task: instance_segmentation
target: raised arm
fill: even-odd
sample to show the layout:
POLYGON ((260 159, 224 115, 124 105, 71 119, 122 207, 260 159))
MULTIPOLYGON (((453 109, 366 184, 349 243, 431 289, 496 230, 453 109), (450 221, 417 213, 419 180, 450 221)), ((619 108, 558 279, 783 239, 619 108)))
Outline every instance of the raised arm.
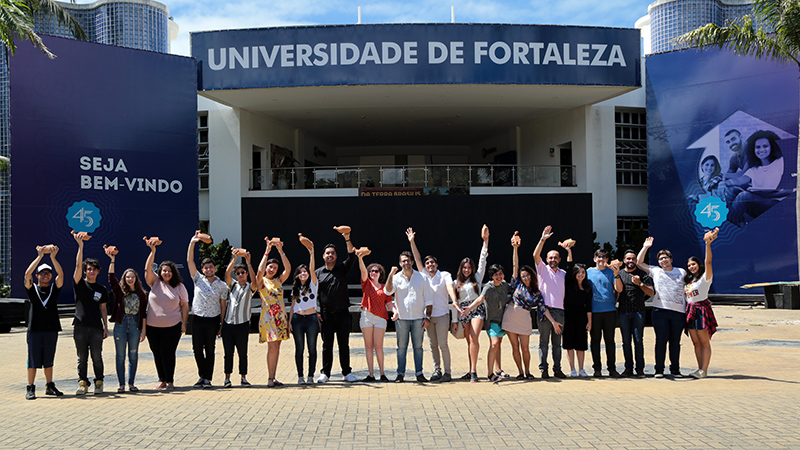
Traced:
POLYGON ((390 272, 387 277, 387 280, 384 286, 384 293, 391 296, 394 292, 393 278, 395 274, 399 271, 397 266, 392 266, 390 272))
POLYGON ((50 254, 50 258, 54 268, 56 275, 55 283, 58 288, 62 288, 64 281, 64 272, 62 267, 57 260, 56 256, 59 250, 59 249, 56 245, 52 245, 52 249, 50 254))
POLYGON ((195 244, 199 241, 199 237, 200 231, 196 230, 195 234, 190 240, 187 250, 187 267, 189 271, 191 277, 193 278, 197 272, 197 268, 194 259, 194 250, 195 244))
POLYGON ((258 267, 258 270, 256 275, 259 285, 259 289, 261 286, 262 280, 266 270, 266 263, 269 258, 269 254, 273 245, 269 237, 265 237, 266 244, 266 248, 258 267))
POLYGON ((36 246, 37 256, 30 264, 26 270, 24 276, 24 285, 26 289, 28 289, 33 286, 32 276, 36 268, 43 257, 44 253, 44 246, 36 246))
POLYGON ((710 231, 705 234, 704 239, 706 245, 705 254, 705 276, 706 280, 711 280, 713 276, 712 263, 712 256, 711 243, 718 237, 719 228, 717 227, 712 231, 710 231))
POLYGON ((298 234, 299 240, 304 247, 306 247, 310 254, 309 269, 309 275, 312 283, 316 285, 317 283, 317 279, 315 271, 316 268, 315 263, 314 245, 312 241, 306 237, 301 234, 298 234))
POLYGON ((567 257, 566 261, 569 262, 573 262, 573 260, 572 247, 576 244, 575 240, 571 239, 568 239, 562 242, 559 242, 559 246, 560 246, 565 249, 567 253, 567 257))
POLYGON ((238 258, 237 252, 238 248, 232 247, 231 246, 232 256, 231 260, 227 266, 225 272, 225 281, 226 285, 231 286, 233 282, 232 273, 235 265, 238 258))
POLYGON ((245 253, 245 259, 247 266, 249 275, 251 282, 251 289, 254 293, 260 289, 261 279, 257 278, 251 263, 251 255, 249 251, 245 253))
POLYGON ((361 276, 361 281, 363 282, 367 280, 369 275, 367 269, 367 268, 363 260, 364 255, 361 251, 356 251, 356 256, 358 257, 361 276))
POLYGON ((108 273, 108 278, 110 286, 114 295, 114 300, 121 299, 125 296, 124 295, 119 284, 119 280, 117 278, 115 274, 115 259, 116 255, 112 253, 111 248, 104 245, 104 251, 110 259, 108 273))
POLYGON ((518 231, 515 231, 511 239, 511 244, 513 248, 512 268, 512 278, 519 280, 519 262, 518 249, 521 244, 521 240, 518 234, 518 231))
POLYGON ((408 238, 417 268, 418 271, 423 272, 424 268, 421 257, 420 253, 415 243, 415 233, 410 226, 406 231, 407 238, 408 238))
POLYGON ((637 266, 644 271, 649 274, 650 272, 649 265, 645 264, 644 261, 645 256, 652 245, 654 240, 654 237, 649 237, 644 240, 643 246, 637 256, 637 266))
POLYGON ((486 263, 488 256, 489 232, 489 228, 484 224, 481 231, 481 236, 483 240, 483 244, 481 250, 477 269, 475 272, 476 280, 479 284, 482 283, 484 277, 487 264, 486 263))
POLYGON ((148 241, 147 237, 144 237, 145 243, 150 249, 150 253, 147 258, 145 264, 144 271, 144 275, 145 281, 148 286, 152 288, 153 284, 154 284, 156 279, 156 275, 153 270, 153 266, 155 258, 156 250, 156 246, 154 242, 148 241))
POLYGON ((283 252, 283 247, 284 243, 281 241, 276 244, 276 248, 277 247, 281 258, 284 269, 279 278, 280 283, 284 283, 290 276, 292 267, 284 251, 283 252))
POLYGON ((541 237, 533 253, 534 261, 537 267, 542 261, 541 257, 541 253, 543 249, 545 241, 553 235, 552 231, 552 227, 548 225, 544 229, 542 233, 541 237))
POLYGON ((76 233, 72 230, 72 236, 76 241, 78 245, 78 250, 76 254, 76 262, 75 269, 73 275, 73 279, 74 283, 78 283, 82 277, 82 272, 83 250, 84 244, 83 237, 87 234, 84 232, 76 233))

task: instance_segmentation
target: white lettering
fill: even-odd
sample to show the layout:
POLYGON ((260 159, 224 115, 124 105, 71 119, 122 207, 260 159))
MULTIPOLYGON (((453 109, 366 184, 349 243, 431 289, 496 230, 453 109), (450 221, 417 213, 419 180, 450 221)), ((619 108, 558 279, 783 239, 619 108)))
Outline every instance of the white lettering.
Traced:
POLYGON ((400 46, 393 42, 382 42, 382 56, 383 64, 395 64, 400 60, 402 52, 400 46), (389 52, 393 52, 392 56, 389 56, 389 52))
POLYGON ((331 43, 330 52, 331 61, 331 65, 337 65, 337 44, 335 43, 331 43))
POLYGON ((589 65, 589 53, 590 45, 586 44, 577 44, 577 65, 581 66, 585 66, 589 65))
POLYGON ((362 56, 359 62, 360 65, 364 65, 368 62, 372 62, 376 64, 381 64, 380 58, 378 54, 377 48, 373 42, 367 42, 364 48, 362 56))
POLYGON ((623 53, 619 45, 613 45, 611 49, 611 53, 608 60, 607 65, 610 66, 616 63, 620 64, 621 67, 626 67, 626 64, 623 53))
POLYGON ((316 66, 323 66, 327 64, 329 59, 328 60, 328 55, 325 51, 327 44, 320 43, 314 46, 314 53, 315 57, 314 64, 316 66))
POLYGON ((529 64, 527 57, 527 53, 529 52, 529 48, 528 44, 521 42, 513 42, 513 64, 529 64))
POLYGON ((576 63, 575 59, 570 59, 570 44, 568 43, 564 43, 563 46, 563 64, 566 65, 575 65, 576 63))
POLYGON ((117 172, 128 172, 123 160, 121 159, 119 159, 117 163, 116 167, 114 171, 117 172))
POLYGON ((290 67, 294 66, 294 61, 293 63, 294 55, 294 47, 290 43, 285 45, 281 45, 281 67, 290 67))
POLYGON ((552 61, 559 65, 563 64, 562 63, 561 58, 558 49, 557 44, 553 43, 549 43, 547 48, 542 64, 546 65, 552 61))
POLYGON ((417 42, 404 42, 404 64, 417 64, 417 42))
POLYGON ((249 53, 244 48, 242 53, 239 53, 238 49, 233 47, 229 47, 229 69, 235 69, 236 63, 237 62, 245 69, 249 69, 249 53))
MULTIPOLYGON (((266 64, 266 67, 270 68, 274 65, 280 46, 274 45, 272 48, 272 54, 270 54, 265 46, 259 46, 258 48, 260 53, 266 64)), ((257 67, 257 64, 254 64, 254 67, 257 67)))
POLYGON ((533 52, 533 64, 537 65, 540 64, 540 50, 544 48, 544 44, 539 42, 533 42, 529 44, 529 46, 533 52))
POLYGON ((209 47, 208 52, 208 64, 210 69, 216 71, 221 70, 225 68, 226 56, 226 48, 219 48, 220 56, 219 61, 215 62, 214 53, 214 49, 209 47))
POLYGON ((312 47, 307 44, 298 44, 296 48, 297 52, 297 67, 304 66, 312 66, 312 61, 311 63, 310 57, 312 53, 312 47))
POLYGON ((464 42, 460 41, 454 41, 450 43, 450 64, 464 64, 463 55, 463 50, 464 42))
POLYGON ((482 56, 486 56, 488 54, 487 50, 488 44, 487 42, 476 41, 474 44, 474 64, 481 64, 481 60, 482 56))
POLYGON ((592 50, 598 50, 594 57, 591 63, 591 66, 603 66, 607 65, 605 61, 601 59, 607 46, 606 44, 592 44, 592 50))
POLYGON ((126 177, 124 179, 129 191, 133 191, 137 179, 130 179, 126 177))
POLYGON ((87 175, 81 175, 80 179, 81 183, 81 189, 91 189, 92 185, 91 177, 87 175))
POLYGON ((91 168, 91 161, 89 157, 88 156, 84 156, 80 158, 80 166, 81 170, 90 170, 91 168))
POLYGON ((493 43, 489 50, 489 56, 492 62, 496 64, 504 64, 510 60, 511 56, 511 51, 508 45, 505 42, 500 41, 493 43), (497 56, 497 50, 502 48, 503 52, 503 57, 501 58, 497 56))
POLYGON ((170 184, 170 190, 174 193, 180 193, 182 190, 182 184, 181 182, 177 180, 173 180, 170 184))
POLYGON ((360 55, 360 51, 357 45, 350 43, 340 43, 340 50, 341 51, 340 58, 340 65, 351 65, 356 63, 359 59, 360 55))
POLYGON ((441 42, 432 41, 428 43, 429 63, 432 64, 440 64, 446 61, 448 57, 448 50, 447 45, 441 42))

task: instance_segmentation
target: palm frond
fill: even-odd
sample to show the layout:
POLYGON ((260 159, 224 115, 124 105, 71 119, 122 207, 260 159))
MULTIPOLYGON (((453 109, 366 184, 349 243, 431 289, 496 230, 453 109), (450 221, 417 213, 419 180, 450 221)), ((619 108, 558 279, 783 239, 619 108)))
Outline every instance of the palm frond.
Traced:
POLYGON ((46 46, 41 39, 35 32, 33 18, 29 7, 24 0, 0 0, 0 39, 6 46, 9 52, 13 55, 16 53, 17 47, 15 41, 17 37, 30 41, 51 59, 55 56, 46 46))
POLYGON ((721 27, 715 24, 709 24, 675 38, 674 42, 679 45, 693 47, 698 47, 702 49, 711 47, 728 48, 738 54, 753 56, 760 59, 766 58, 785 63, 792 62, 799 65, 796 52, 792 51, 792 47, 788 47, 784 41, 785 37, 778 32, 768 33, 761 27, 755 29, 752 16, 745 16, 740 23, 732 23, 725 27, 721 27))

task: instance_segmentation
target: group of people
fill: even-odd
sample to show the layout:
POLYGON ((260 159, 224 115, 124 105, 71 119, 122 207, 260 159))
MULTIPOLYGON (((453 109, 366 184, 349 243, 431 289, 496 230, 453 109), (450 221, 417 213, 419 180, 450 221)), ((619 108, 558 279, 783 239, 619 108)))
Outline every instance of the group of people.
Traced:
POLYGON ((778 143, 780 139, 774 131, 758 130, 744 140, 739 130, 731 129, 724 134, 724 141, 731 153, 727 168, 724 172, 719 160, 716 155, 708 155, 702 158, 699 165, 698 182, 701 191, 690 197, 696 200, 709 196, 713 196, 725 201, 729 209, 727 219, 736 224, 749 222, 776 204, 791 191, 779 189, 784 173, 784 159, 778 143))
MULTIPOLYGON (((212 388, 216 339, 221 337, 224 350, 224 386, 229 388, 236 354, 241 385, 247 387, 250 305, 254 294, 260 297, 259 343, 267 343, 268 388, 284 385, 276 377, 281 342, 294 337, 298 385, 314 383, 317 360, 317 337, 322 334, 322 366, 316 383, 328 383, 332 372, 334 342, 338 345, 339 362, 345 382, 358 382, 350 367, 348 274, 358 260, 362 292, 360 324, 365 346, 368 375, 362 382, 390 381, 386 374, 383 343, 388 321, 394 321, 397 341, 397 384, 405 381, 408 344, 412 346, 416 382, 447 382, 453 379, 448 333, 466 339, 470 369, 461 379, 477 382, 481 330, 488 331, 487 379, 497 382, 511 377, 502 369, 501 342, 507 335, 519 380, 532 379, 529 345, 535 320, 539 333, 539 376, 549 378, 548 352, 552 351, 552 374, 559 379, 567 376, 561 369, 562 348, 567 350, 571 377, 588 376, 584 368, 585 352, 591 347, 594 377, 602 377, 601 344, 605 344, 608 376, 645 377, 643 340, 646 298, 654 297, 652 319, 655 336, 655 378, 664 377, 667 346, 669 350, 671 376, 680 376, 680 332, 690 334, 699 366, 692 377, 705 378, 711 357, 710 339, 717 326, 707 295, 712 281, 711 245, 719 230, 705 233, 705 259, 690 258, 685 269, 672 267, 672 255, 667 249, 657 252, 658 267, 643 263, 654 238, 648 238, 639 253, 627 249, 623 261, 611 261, 604 250, 595 251, 593 268, 572 261, 573 238, 558 243, 567 253, 566 270, 560 268, 561 254, 554 249, 541 258, 546 241, 554 235, 551 227, 545 227, 533 253, 535 267, 520 265, 518 252, 522 239, 516 231, 512 237, 512 268, 509 282, 502 264, 487 266, 489 230, 485 224, 481 231, 482 245, 477 263, 468 257, 461 260, 455 277, 440 269, 434 255, 420 256, 412 227, 405 232, 411 249, 400 253, 398 263, 387 272, 381 264, 364 262, 371 252, 367 247, 356 248, 350 240, 351 227, 334 227, 346 241, 347 257, 340 262, 334 243, 324 246, 322 267, 316 267, 313 241, 300 234, 299 241, 309 252, 309 264, 301 264, 293 271, 279 238, 265 238, 266 248, 257 269, 252 268, 250 251, 234 247, 223 281, 216 274, 217 267, 212 259, 203 259, 198 272, 193 251, 198 241, 210 242, 210 236, 196 231, 187 248, 187 264, 194 286, 192 313, 192 344, 199 377, 194 388, 212 388), (430 381, 423 372, 423 334, 427 330, 434 366, 430 381), (616 371, 615 328, 619 320, 626 368, 620 373, 616 371), (285 309, 283 284, 293 275, 290 307, 285 309), (274 248, 280 258, 269 257, 274 248)), ((84 242, 90 238, 86 233, 72 233, 78 247, 73 278, 76 305, 73 326, 78 359, 78 396, 89 392, 88 359, 92 358, 95 394, 103 392, 102 343, 108 335, 109 304, 116 351, 117 392, 139 391, 135 384, 139 343, 148 340, 159 378, 155 390, 173 390, 177 345, 186 329, 190 307, 188 293, 175 264, 169 260, 154 265, 159 238, 143 238, 150 251, 144 267, 144 285, 134 268, 125 269, 119 281, 114 264, 118 250, 113 246, 103 246, 110 260, 108 274, 111 293, 96 280, 102 268, 98 260, 83 257, 84 242)), ((53 383, 53 363, 60 324, 56 300, 63 285, 63 270, 57 260, 57 245, 37 246, 37 255, 25 272, 25 285, 31 304, 28 333, 28 382, 26 398, 35 399, 36 369, 44 369, 47 395, 63 395, 53 383), (52 266, 41 261, 49 253, 52 266)))

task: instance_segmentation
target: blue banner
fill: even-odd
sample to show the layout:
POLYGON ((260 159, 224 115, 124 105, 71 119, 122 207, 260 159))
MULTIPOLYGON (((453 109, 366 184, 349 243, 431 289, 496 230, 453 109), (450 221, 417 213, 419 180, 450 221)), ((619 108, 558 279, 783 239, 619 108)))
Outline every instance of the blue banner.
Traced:
POLYGON ((654 249, 669 248, 673 253, 675 266, 684 267, 689 255, 703 259, 704 245, 702 239, 704 230, 720 227, 719 237, 713 244, 713 292, 728 294, 759 294, 740 289, 741 284, 797 280, 798 267, 795 207, 798 136, 798 90, 797 68, 717 50, 686 50, 647 56, 648 180, 650 232, 655 238, 654 249))
POLYGON ((103 253, 103 244, 118 246, 120 251, 116 264, 118 275, 126 268, 133 267, 141 276, 149 250, 142 241, 142 236, 158 236, 165 243, 158 248, 157 259, 185 260, 186 246, 198 223, 198 181, 196 143, 196 62, 190 58, 44 36, 45 43, 58 57, 51 60, 30 45, 22 45, 17 55, 10 56, 12 196, 12 296, 25 297, 23 278, 26 267, 36 256, 35 246, 49 244, 59 245, 58 259, 65 271, 66 279, 60 301, 71 302, 71 282, 77 246, 69 231, 87 231, 92 237, 85 245, 84 256, 99 259, 104 269, 99 281, 106 283, 105 273, 109 260, 103 253))
POLYGON ((308 86, 406 84, 512 84, 640 86, 640 32, 633 29, 541 25, 476 24, 381 24, 334 26, 293 27, 198 32, 191 34, 192 55, 200 62, 200 85, 202 90, 308 86))

